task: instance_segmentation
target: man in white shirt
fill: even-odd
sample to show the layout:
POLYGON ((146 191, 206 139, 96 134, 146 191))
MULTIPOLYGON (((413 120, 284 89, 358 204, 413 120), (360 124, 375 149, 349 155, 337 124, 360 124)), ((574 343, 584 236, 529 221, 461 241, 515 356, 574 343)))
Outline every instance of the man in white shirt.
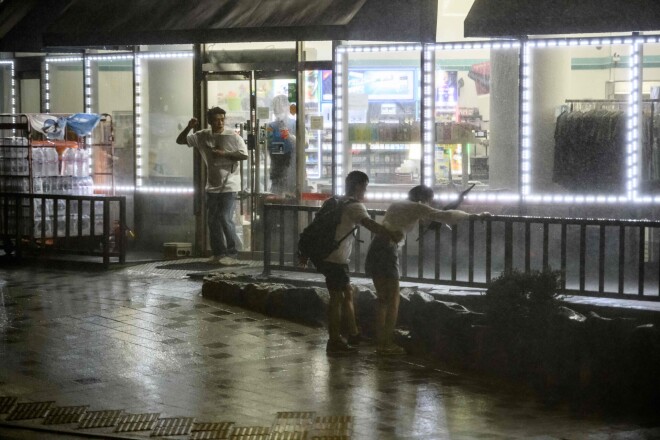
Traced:
POLYGON ((360 224, 375 234, 384 234, 383 240, 399 240, 403 237, 399 232, 387 230, 380 224, 371 219, 363 202, 369 180, 367 175, 361 171, 351 171, 345 179, 346 194, 340 200, 354 199, 355 201, 344 206, 340 222, 335 231, 335 239, 339 241, 344 237, 339 246, 316 269, 325 276, 326 285, 330 295, 330 301, 328 307, 328 328, 329 338, 326 348, 327 354, 344 353, 356 351, 355 345, 359 343, 360 337, 355 318, 353 299, 353 287, 350 282, 348 265, 354 239, 350 231, 360 224), (346 341, 341 335, 341 326, 342 318, 348 328, 349 333, 346 341))
MULTIPOLYGON (((368 249, 365 266, 366 273, 372 277, 378 298, 377 326, 377 354, 390 355, 405 354, 404 349, 392 342, 392 337, 396 323, 400 298, 398 248, 398 241, 384 240, 382 234, 374 238, 368 249)), ((401 234, 401 239, 416 225, 419 220, 430 220, 447 224, 454 224, 470 218, 483 218, 490 213, 472 214, 458 210, 441 210, 428 206, 434 196, 433 189, 423 185, 418 185, 409 191, 408 200, 392 203, 386 212, 382 222, 383 227, 392 232, 396 231, 401 234)))
POLYGON ((200 152, 207 167, 207 180, 205 189, 207 206, 207 225, 209 229, 210 244, 213 254, 210 261, 226 265, 236 264, 238 238, 236 232, 236 227, 233 221, 236 193, 241 190, 240 167, 240 162, 249 158, 244 140, 232 130, 225 130, 225 123, 226 111, 218 107, 213 107, 207 111, 207 119, 211 128, 189 133, 199 125, 196 117, 189 120, 187 127, 177 136, 176 143, 196 148, 200 152))

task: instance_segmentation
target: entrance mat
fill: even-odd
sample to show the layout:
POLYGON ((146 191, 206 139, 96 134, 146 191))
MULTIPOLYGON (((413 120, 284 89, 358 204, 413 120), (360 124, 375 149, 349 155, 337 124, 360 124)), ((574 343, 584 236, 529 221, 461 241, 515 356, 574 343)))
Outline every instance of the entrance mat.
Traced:
POLYGON ((195 271, 209 271, 216 270, 228 267, 246 266, 248 264, 233 265, 231 266, 214 263, 202 262, 185 262, 183 263, 174 263, 157 266, 156 265, 156 269, 184 270, 195 271))

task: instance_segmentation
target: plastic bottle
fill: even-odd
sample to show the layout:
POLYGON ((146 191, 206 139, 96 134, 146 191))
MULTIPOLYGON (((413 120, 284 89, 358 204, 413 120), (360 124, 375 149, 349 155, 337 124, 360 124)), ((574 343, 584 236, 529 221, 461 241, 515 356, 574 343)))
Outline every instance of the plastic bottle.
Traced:
POLYGON ((92 177, 88 175, 89 176, 84 177, 85 185, 85 195, 94 195, 94 183, 92 177))
POLYGON ((17 153, 17 148, 13 146, 13 139, 11 143, 12 146, 8 148, 9 152, 9 164, 8 168, 9 174, 14 175, 18 173, 16 157, 17 153))
POLYGON ((44 158, 42 148, 32 148, 32 166, 33 176, 37 177, 42 176, 43 170, 43 162, 44 158))
POLYGON ((54 148, 45 147, 43 150, 43 159, 42 174, 45 176, 52 176, 57 174, 57 165, 55 160, 55 164, 53 159, 57 157, 57 153, 54 148))
POLYGON ((62 176, 77 176, 76 169, 76 149, 67 148, 63 155, 62 162, 62 176))
POLYGON ((78 177, 72 177, 73 181, 73 185, 72 194, 77 195, 81 195, 83 194, 82 183, 82 179, 78 177))
POLYGON ((87 157, 87 150, 83 149, 77 149, 75 158, 76 164, 76 175, 79 177, 83 177, 87 176, 87 162, 88 164, 87 157))
POLYGON ((33 177, 33 193, 38 194, 44 193, 43 192, 43 180, 41 176, 37 176, 33 177))

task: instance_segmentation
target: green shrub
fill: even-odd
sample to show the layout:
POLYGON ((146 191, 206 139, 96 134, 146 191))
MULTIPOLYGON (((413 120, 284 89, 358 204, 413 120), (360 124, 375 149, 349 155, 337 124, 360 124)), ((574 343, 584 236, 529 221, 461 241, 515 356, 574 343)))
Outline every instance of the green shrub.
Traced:
POLYGON ((486 311, 489 321, 493 324, 508 327, 517 327, 530 325, 529 320, 545 320, 555 313, 559 305, 560 272, 551 270, 533 271, 526 273, 516 270, 511 270, 502 274, 491 281, 485 294, 486 298, 486 311))

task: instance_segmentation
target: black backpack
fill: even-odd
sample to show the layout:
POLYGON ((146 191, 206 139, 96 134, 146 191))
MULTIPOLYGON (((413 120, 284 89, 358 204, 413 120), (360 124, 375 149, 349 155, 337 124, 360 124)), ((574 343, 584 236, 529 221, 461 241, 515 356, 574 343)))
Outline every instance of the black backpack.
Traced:
POLYGON ((300 234, 298 244, 298 252, 300 261, 305 261, 310 260, 318 270, 320 263, 339 247, 340 243, 350 235, 354 233, 357 227, 353 229, 345 235, 339 239, 335 240, 336 229, 340 222, 344 206, 357 201, 353 199, 340 200, 333 196, 324 202, 321 208, 312 221, 300 234))

